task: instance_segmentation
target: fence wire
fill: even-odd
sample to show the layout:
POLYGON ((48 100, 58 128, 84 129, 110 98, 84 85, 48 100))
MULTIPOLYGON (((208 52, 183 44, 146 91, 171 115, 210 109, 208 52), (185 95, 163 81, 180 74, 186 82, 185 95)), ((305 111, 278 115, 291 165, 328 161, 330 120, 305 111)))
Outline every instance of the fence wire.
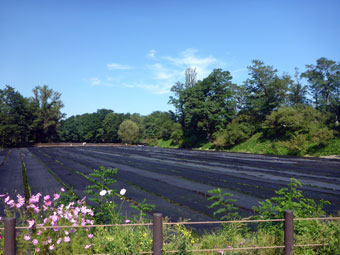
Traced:
MULTIPOLYGON (((286 220, 282 219, 267 219, 263 220, 239 220, 221 221, 217 221, 195 222, 186 221, 180 222, 163 222, 163 225, 193 225, 214 224, 218 224, 241 223, 249 223, 272 222, 283 222, 286 220)), ((127 223, 123 224, 111 224, 89 225, 73 225, 51 226, 40 226, 36 225, 35 228, 38 229, 43 229, 66 228, 82 228, 105 227, 123 227, 146 226, 151 226, 154 224, 152 223, 127 223)), ((322 220, 340 220, 340 217, 327 217, 325 218, 294 218, 294 221, 301 221, 322 220)), ((15 228, 18 229, 30 229, 30 227, 26 226, 19 226, 15 228)), ((4 228, 0 228, 0 230, 4 230, 4 228)))
MULTIPOLYGON (((193 222, 188 221, 186 222, 164 222, 163 225, 188 225, 211 224, 217 224, 240 223, 249 223, 272 222, 284 222, 286 219, 268 219, 264 220, 243 220, 221 221, 193 222)), ((34 228, 39 229, 44 229, 67 228, 83 228, 106 227, 123 227, 146 226, 151 226, 155 224, 151 223, 127 223, 125 224, 112 224, 90 225, 84 225, 54 226, 34 226, 34 228)), ((226 252, 231 251, 250 250, 273 249, 281 249, 286 247, 284 246, 263 246, 259 247, 255 246, 253 247, 239 247, 204 249, 197 249, 187 250, 185 251, 194 253, 199 252, 216 252, 221 251, 226 252)), ((324 220, 340 220, 340 217, 327 217, 325 218, 295 218, 294 221, 301 221, 324 220)), ((326 246, 329 244, 294 244, 294 248, 297 247, 319 247, 326 246)), ((176 253, 181 250, 164 250, 163 253, 176 253)), ((14 229, 28 229, 33 228, 26 226, 19 226, 14 229)), ((153 251, 143 251, 145 252, 140 252, 140 254, 153 254, 153 251)), ((110 255, 108 254, 94 254, 97 255, 110 255)), ((4 230, 6 228, 0 228, 0 230, 4 230)))

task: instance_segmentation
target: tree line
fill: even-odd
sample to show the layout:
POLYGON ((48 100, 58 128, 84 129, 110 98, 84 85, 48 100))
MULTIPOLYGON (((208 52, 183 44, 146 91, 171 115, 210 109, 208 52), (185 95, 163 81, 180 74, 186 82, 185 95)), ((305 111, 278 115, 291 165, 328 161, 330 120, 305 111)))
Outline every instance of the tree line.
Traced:
POLYGON ((33 89, 33 96, 28 98, 23 97, 21 94, 12 87, 7 85, 4 89, 0 90, 0 146, 4 147, 9 146, 23 146, 31 143, 54 142, 59 140, 58 131, 57 131, 60 125, 60 122, 65 115, 61 111, 63 104, 61 100, 61 94, 52 90, 45 85, 43 86, 38 86, 33 89))
POLYGON ((169 101, 174 107, 175 111, 164 112, 156 111, 147 116, 119 113, 106 109, 101 109, 96 112, 73 116, 65 119, 61 111, 63 105, 60 98, 61 94, 50 89, 46 86, 34 88, 32 97, 26 98, 9 86, 0 91, 0 113, 1 117, 0 138, 0 146, 18 146, 35 142, 107 142, 114 143, 118 142, 135 143, 141 142, 155 146, 160 141, 170 141, 173 145, 192 148, 209 143, 214 148, 227 148, 246 140, 259 131, 263 139, 280 140, 281 144, 293 153, 307 150, 311 147, 324 146, 335 136, 339 136, 340 102, 340 63, 326 58, 319 58, 315 64, 306 65, 306 70, 301 73, 296 67, 294 77, 286 73, 279 75, 278 70, 260 60, 253 60, 248 68, 249 78, 241 84, 235 84, 229 71, 215 69, 204 79, 198 81, 195 69, 188 68, 185 73, 185 82, 178 82, 172 86, 169 101))

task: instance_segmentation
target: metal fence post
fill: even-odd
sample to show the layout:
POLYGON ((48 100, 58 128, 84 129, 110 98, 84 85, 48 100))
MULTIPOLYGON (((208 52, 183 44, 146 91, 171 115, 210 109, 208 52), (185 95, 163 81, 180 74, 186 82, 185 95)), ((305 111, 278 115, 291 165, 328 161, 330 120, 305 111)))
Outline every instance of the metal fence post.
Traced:
POLYGON ((6 218, 4 221, 4 255, 15 255, 16 253, 16 218, 6 218))
POLYGON ((163 231, 162 214, 160 213, 154 213, 153 216, 153 254, 156 255, 162 255, 163 243, 163 231))
POLYGON ((284 226, 284 238, 285 250, 284 254, 287 255, 293 255, 294 237, 294 227, 293 218, 294 220, 293 212, 290 210, 286 210, 284 213, 284 219, 285 217, 284 226))

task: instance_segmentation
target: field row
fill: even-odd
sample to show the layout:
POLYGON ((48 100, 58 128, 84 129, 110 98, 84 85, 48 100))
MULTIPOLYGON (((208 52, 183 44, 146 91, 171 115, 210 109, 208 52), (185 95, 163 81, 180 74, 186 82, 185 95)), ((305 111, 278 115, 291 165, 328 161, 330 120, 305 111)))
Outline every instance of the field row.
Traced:
MULTIPOLYGON (((292 177, 303 183, 303 194, 316 200, 323 199, 331 201, 331 205, 326 208, 328 212, 334 214, 340 210, 340 161, 327 159, 279 157, 275 157, 259 155, 165 149, 146 147, 118 147, 92 146, 76 147, 67 146, 63 147, 37 147, 6 150, 0 151, 0 158, 4 163, 0 168, 0 194, 5 193, 14 194, 15 190, 20 193, 24 193, 23 182, 23 165, 25 166, 28 184, 33 193, 41 192, 51 194, 59 191, 62 184, 72 187, 79 197, 84 197, 84 188, 91 183, 83 175, 87 175, 100 166, 118 168, 117 181, 112 188, 119 190, 123 188, 127 189, 126 197, 141 203, 145 197, 147 202, 155 205, 154 212, 160 212, 174 220, 184 218, 196 221, 204 221, 212 219, 213 210, 208 208, 210 204, 208 191, 217 187, 222 188, 224 192, 232 193, 237 201, 235 203, 241 215, 246 216, 252 214, 251 206, 257 206, 258 202, 275 195, 275 190, 286 187, 292 177)), ((123 213, 131 214, 128 207, 124 206, 123 213)))

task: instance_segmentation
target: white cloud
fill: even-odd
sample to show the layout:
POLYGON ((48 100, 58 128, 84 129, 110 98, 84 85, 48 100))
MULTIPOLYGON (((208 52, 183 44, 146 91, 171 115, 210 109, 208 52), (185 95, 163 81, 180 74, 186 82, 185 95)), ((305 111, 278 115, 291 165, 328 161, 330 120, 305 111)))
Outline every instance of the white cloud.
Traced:
POLYGON ((154 63, 138 67, 133 67, 129 65, 125 65, 114 63, 107 64, 107 68, 110 70, 129 70, 133 69, 133 74, 129 73, 129 74, 123 72, 117 77, 108 76, 101 81, 99 78, 93 78, 91 84, 112 87, 134 88, 147 90, 154 94, 164 94, 169 93, 172 86, 179 81, 184 82, 185 76, 185 70, 190 67, 196 69, 197 74, 197 78, 201 80, 209 75, 213 68, 224 66, 226 64, 211 55, 203 57, 198 54, 199 53, 197 49, 189 48, 179 53, 177 56, 156 56, 157 51, 153 49, 149 51, 147 57, 154 63))
POLYGON ((94 77, 90 79, 90 81, 93 86, 97 86, 101 84, 101 80, 99 78, 95 77, 94 77))
POLYGON ((173 69, 164 67, 165 66, 160 63, 157 63, 149 66, 149 70, 151 70, 153 74, 153 79, 158 80, 173 80, 176 78, 181 78, 177 76, 179 76, 180 72, 177 70, 173 69))
POLYGON ((128 70, 132 69, 132 67, 128 65, 124 65, 115 63, 110 63, 112 64, 107 64, 107 68, 110 70, 128 70))
POLYGON ((165 94, 169 93, 170 90, 173 84, 168 82, 169 81, 163 81, 165 82, 160 82, 156 84, 144 84, 142 83, 137 85, 138 88, 146 89, 150 91, 154 94, 165 94))
POLYGON ((147 56, 151 58, 154 58, 156 53, 156 50, 150 50, 148 55, 147 56))
POLYGON ((222 62, 217 60, 215 57, 211 56, 205 57, 201 57, 197 56, 197 54, 198 50, 190 48, 185 50, 180 54, 180 57, 174 57, 168 56, 164 58, 164 59, 168 61, 173 65, 179 67, 181 67, 185 69, 189 67, 194 68, 196 68, 198 79, 202 79, 209 75, 209 74, 212 70, 212 66, 215 65, 219 64, 220 66, 225 64, 222 62))

